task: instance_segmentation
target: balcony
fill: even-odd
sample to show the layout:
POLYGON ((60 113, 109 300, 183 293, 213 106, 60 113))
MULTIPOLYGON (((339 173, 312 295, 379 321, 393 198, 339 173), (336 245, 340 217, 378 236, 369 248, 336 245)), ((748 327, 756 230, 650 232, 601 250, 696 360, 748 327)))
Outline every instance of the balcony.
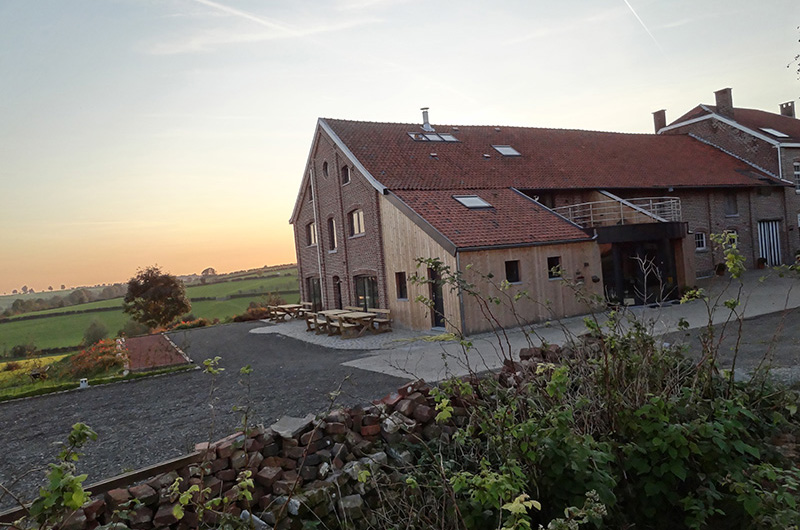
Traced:
POLYGON ((650 197, 627 199, 623 199, 606 192, 600 192, 609 199, 564 206, 552 209, 557 213, 583 228, 609 226, 655 223, 676 222, 681 222, 681 204, 679 198, 671 197, 650 197))

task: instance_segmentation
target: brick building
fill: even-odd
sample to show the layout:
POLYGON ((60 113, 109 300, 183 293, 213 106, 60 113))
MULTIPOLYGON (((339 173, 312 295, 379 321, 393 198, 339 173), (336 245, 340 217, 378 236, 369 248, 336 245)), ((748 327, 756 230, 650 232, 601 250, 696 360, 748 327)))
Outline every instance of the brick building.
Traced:
MULTIPOLYGON (((796 119, 794 102, 780 103, 778 114, 760 110, 734 107, 731 88, 715 91, 715 105, 701 103, 667 126, 665 110, 654 112, 655 130, 660 135, 688 135, 748 163, 754 168, 785 184, 782 188, 760 188, 747 194, 738 193, 735 199, 729 199, 728 214, 722 217, 707 214, 720 210, 696 205, 696 214, 684 216, 692 232, 719 232, 723 229, 738 230, 740 245, 751 266, 761 259, 769 265, 793 262, 800 246, 800 136, 800 120, 796 119)), ((718 257, 709 252, 698 267, 704 269, 710 266, 718 257)))
POLYGON ((327 308, 349 305, 390 308, 397 326, 418 329, 441 327, 473 333, 491 328, 478 302, 467 294, 436 282, 421 284, 408 281, 414 275, 437 281, 435 268, 420 267, 417 258, 435 258, 452 271, 460 271, 486 296, 523 294, 514 312, 504 306, 496 308, 497 321, 507 326, 583 313, 587 306, 561 281, 562 277, 581 285, 586 292, 626 303, 645 303, 675 297, 683 286, 694 284, 697 270, 707 274, 716 263, 707 234, 729 228, 748 233, 747 220, 762 220, 787 183, 774 175, 687 134, 655 135, 515 127, 430 125, 425 110, 422 125, 319 119, 292 218, 303 299, 327 308), (418 295, 434 300, 433 311, 414 301, 418 295))

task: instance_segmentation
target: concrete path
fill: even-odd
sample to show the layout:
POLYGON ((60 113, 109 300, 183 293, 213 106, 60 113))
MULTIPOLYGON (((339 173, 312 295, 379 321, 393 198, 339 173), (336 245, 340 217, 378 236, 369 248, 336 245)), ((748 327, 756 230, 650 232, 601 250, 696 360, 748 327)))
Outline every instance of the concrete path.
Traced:
MULTIPOLYGON (((521 348, 545 342, 559 344, 586 331, 583 315, 533 326, 532 333, 526 333, 519 329, 512 329, 498 335, 486 333, 469 337, 473 347, 467 350, 455 341, 427 332, 395 331, 391 333, 348 340, 305 332, 305 322, 289 322, 252 330, 251 333, 277 333, 336 349, 353 349, 368 350, 367 355, 342 363, 346 366, 398 377, 417 377, 430 381, 436 381, 452 376, 461 376, 473 371, 495 370, 502 366, 503 359, 517 354, 521 348)), ((722 305, 726 299, 737 298, 741 301, 741 309, 747 319, 800 307, 800 279, 781 278, 771 271, 747 271, 740 282, 721 277, 700 280, 697 284, 709 294, 709 304, 699 300, 683 304, 671 304, 659 307, 637 307, 628 309, 630 316, 648 323, 654 335, 662 335, 676 330, 681 318, 687 321, 691 330, 705 327, 709 320, 709 305, 717 307, 711 311, 711 320, 717 325, 732 317, 731 311, 722 305)), ((786 327, 796 327, 796 315, 792 314, 786 327)), ((605 322, 607 316, 600 314, 596 316, 600 322, 605 322)))

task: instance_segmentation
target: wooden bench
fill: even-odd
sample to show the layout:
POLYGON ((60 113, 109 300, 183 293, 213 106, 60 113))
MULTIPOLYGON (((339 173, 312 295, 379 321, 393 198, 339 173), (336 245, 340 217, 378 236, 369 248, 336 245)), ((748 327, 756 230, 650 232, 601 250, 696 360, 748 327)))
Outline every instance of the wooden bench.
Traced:
POLYGON ((346 322, 341 319, 325 315, 329 336, 337 334, 344 338, 353 338, 357 336, 361 330, 360 326, 346 322))
POLYGON ((316 334, 326 333, 329 331, 327 318, 325 315, 315 314, 314 325, 316 334))
POLYGON ((391 310, 387 309, 372 308, 368 308, 368 312, 377 313, 379 316, 374 319, 373 322, 375 325, 378 332, 392 332, 392 327, 391 310))
POLYGON ((40 380, 46 380, 48 376, 47 372, 48 372, 52 365, 48 365, 42 368, 34 368, 29 372, 29 376, 33 382, 40 380))
POLYGON ((316 331, 317 327, 317 314, 313 312, 307 311, 309 312, 305 312, 304 316, 307 326, 307 330, 305 330, 309 332, 316 331))
POLYGON ((342 309, 353 312, 359 312, 364 311, 364 308, 362 307, 350 306, 346 306, 342 309))

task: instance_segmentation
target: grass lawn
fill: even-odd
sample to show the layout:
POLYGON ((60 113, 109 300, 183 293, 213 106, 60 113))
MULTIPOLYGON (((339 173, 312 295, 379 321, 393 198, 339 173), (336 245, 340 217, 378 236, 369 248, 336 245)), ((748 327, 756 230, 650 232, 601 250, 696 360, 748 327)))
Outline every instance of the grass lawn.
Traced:
POLYGON ((30 383, 29 375, 30 370, 36 367, 43 367, 61 360, 67 355, 56 355, 54 356, 41 357, 33 359, 24 359, 12 362, 19 367, 13 370, 7 370, 8 362, 0 363, 0 388, 6 388, 10 386, 18 386, 19 382, 30 383))
POLYGON ((295 269, 291 276, 283 276, 271 278, 255 278, 238 281, 223 282, 215 284, 193 286, 187 288, 187 295, 190 297, 223 297, 235 294, 255 292, 262 293, 280 291, 298 290, 298 284, 295 269))

